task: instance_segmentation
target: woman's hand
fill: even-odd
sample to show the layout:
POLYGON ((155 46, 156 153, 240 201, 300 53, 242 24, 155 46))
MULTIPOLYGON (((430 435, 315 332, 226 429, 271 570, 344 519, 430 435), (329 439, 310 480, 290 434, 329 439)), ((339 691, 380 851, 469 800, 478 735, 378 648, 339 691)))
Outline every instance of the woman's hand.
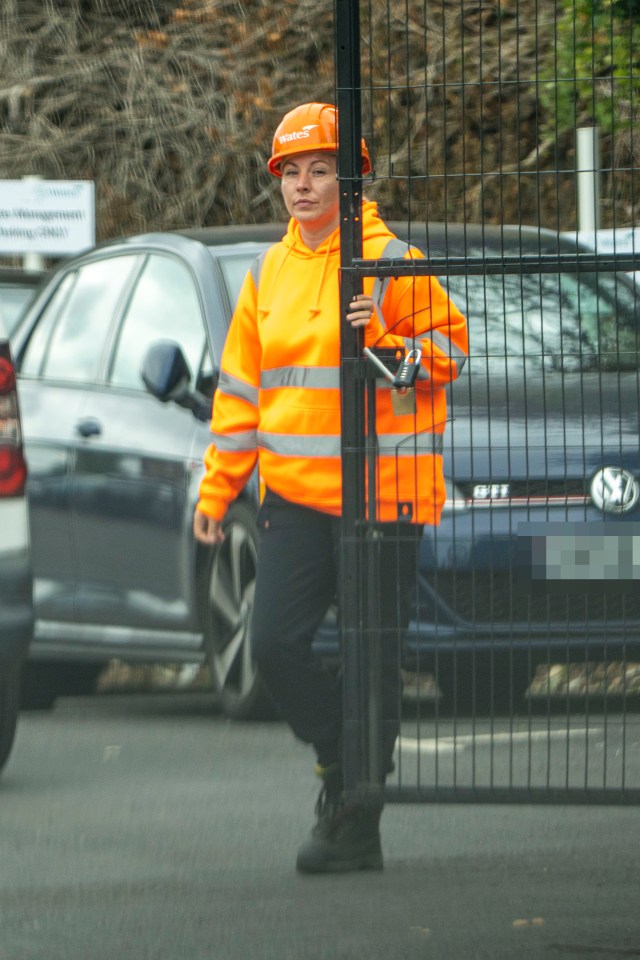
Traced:
POLYGON ((358 294, 352 301, 349 306, 349 311, 346 316, 347 321, 355 328, 362 327, 366 327, 372 319, 374 308, 373 298, 365 294, 358 294))
POLYGON ((196 540, 208 546, 215 546, 223 542, 225 537, 222 527, 222 521, 213 518, 203 513, 196 509, 194 513, 193 526, 193 532, 196 540))

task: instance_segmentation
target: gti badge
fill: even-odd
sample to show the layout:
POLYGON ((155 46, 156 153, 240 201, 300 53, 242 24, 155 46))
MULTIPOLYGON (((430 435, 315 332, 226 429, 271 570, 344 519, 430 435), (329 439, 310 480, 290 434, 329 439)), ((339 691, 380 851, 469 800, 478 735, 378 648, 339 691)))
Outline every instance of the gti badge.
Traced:
POLYGON ((622 514, 633 509, 640 498, 640 484, 636 478, 630 471, 615 467, 604 467, 594 475, 591 485, 591 498, 595 506, 606 513, 622 514))
POLYGON ((510 486, 506 483, 489 483, 485 484, 476 484, 473 488, 472 495, 474 500, 500 500, 509 499, 510 495, 510 486))

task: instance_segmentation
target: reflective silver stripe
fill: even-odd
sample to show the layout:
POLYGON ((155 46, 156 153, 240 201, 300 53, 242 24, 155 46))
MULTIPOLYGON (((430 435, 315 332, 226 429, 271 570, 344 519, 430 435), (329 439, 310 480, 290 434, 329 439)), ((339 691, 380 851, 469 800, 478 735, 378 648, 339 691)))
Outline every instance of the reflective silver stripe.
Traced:
MULTIPOLYGON (((386 323, 381 308, 390 282, 392 278, 390 277, 383 278, 377 277, 374 282, 372 297, 376 314, 384 330, 386 330, 386 323)), ((382 258, 397 258, 404 257, 406 253, 409 249, 409 245, 397 238, 390 238, 382 253, 382 258)))
MULTIPOLYGON (((444 352, 455 365, 459 375, 466 362, 467 355, 464 351, 454 345, 446 335, 439 331, 431 331, 427 330, 416 334, 414 338, 407 337, 403 338, 407 351, 414 349, 417 341, 424 339, 429 339, 444 352)), ((424 379, 428 378, 428 372, 422 368, 418 375, 418 379, 424 379)))
POLYGON ((220 373, 217 389, 226 395, 244 400, 257 407, 258 403, 258 388, 222 370, 220 373))
POLYGON ((255 451, 257 448, 258 431, 254 430, 248 430, 225 434, 216 432, 212 432, 212 439, 217 449, 223 452, 242 452, 255 451))
POLYGON ((288 366, 261 371, 260 385, 262 389, 270 389, 284 387, 296 387, 314 389, 340 389, 340 367, 320 367, 288 366))
MULTIPOLYGON (((338 458, 341 454, 340 436, 306 435, 294 435, 258 431, 258 442, 259 446, 275 454, 287 457, 322 458, 338 458)), ((399 433, 378 435, 378 453, 383 456, 412 457, 418 455, 441 453, 443 448, 443 435, 425 432, 418 434, 407 434, 399 433)))
POLYGON ((258 440, 259 446, 280 456, 314 458, 319 457, 341 457, 341 442, 339 436, 310 435, 295 435, 258 431, 258 440))
POLYGON ((436 346, 444 352, 456 366, 459 374, 466 362, 467 356, 465 352, 453 344, 448 336, 437 330, 432 330, 416 336, 418 336, 424 339, 430 338, 436 346))
POLYGON ((378 446, 380 455, 387 456, 411 457, 422 454, 440 454, 443 450, 443 438, 441 434, 424 432, 417 434, 391 434, 387 433, 378 435, 378 446))

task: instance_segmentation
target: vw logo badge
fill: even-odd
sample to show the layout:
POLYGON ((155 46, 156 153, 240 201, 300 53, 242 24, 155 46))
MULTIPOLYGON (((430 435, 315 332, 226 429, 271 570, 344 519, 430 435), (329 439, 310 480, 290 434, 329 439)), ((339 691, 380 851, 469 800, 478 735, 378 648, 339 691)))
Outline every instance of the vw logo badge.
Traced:
POLYGON ((596 507, 606 513, 622 514, 633 509, 640 499, 640 484, 634 475, 628 470, 615 467, 604 467, 595 474, 592 481, 590 491, 592 501, 596 507))

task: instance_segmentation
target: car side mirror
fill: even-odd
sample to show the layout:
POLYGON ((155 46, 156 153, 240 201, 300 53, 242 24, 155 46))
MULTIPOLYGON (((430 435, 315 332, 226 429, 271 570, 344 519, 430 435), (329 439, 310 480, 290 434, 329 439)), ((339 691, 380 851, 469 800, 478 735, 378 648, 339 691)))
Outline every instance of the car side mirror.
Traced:
POLYGON ((141 370, 141 377, 148 391, 162 403, 173 402, 192 411, 197 418, 204 421, 209 420, 211 416, 211 401, 197 391, 190 388, 190 370, 180 345, 172 341, 157 341, 150 346, 145 355, 141 370))
POLYGON ((162 402, 166 402, 177 399, 188 387, 190 379, 190 371, 181 348, 178 344, 170 341, 158 341, 150 346, 144 358, 141 373, 142 379, 150 393, 162 402))

